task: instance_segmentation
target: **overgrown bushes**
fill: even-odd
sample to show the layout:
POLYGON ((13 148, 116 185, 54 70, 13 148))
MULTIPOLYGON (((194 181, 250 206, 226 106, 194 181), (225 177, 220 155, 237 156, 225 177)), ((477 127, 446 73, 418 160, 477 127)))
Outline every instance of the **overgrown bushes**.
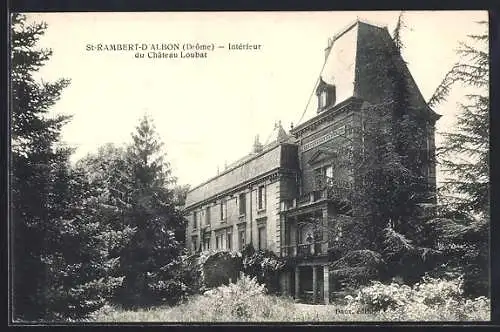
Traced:
POLYGON ((191 297, 185 302, 174 307, 165 306, 127 311, 119 308, 105 307, 94 314, 91 321, 126 322, 245 322, 281 321, 285 322, 374 321, 393 321, 397 320, 408 321, 414 320, 427 321, 489 320, 489 299, 482 297, 471 300, 465 300, 462 295, 462 282, 459 278, 451 281, 427 278, 412 287, 394 283, 387 285, 376 282, 369 286, 359 290, 358 296, 348 298, 348 305, 342 305, 314 306, 295 303, 289 298, 268 295, 265 286, 258 283, 256 279, 245 275, 233 283, 221 286, 191 297))
POLYGON ((379 277, 384 271, 385 263, 381 255, 375 251, 367 250, 355 250, 347 253, 346 255, 332 263, 330 266, 332 276, 342 290, 347 291, 368 284, 369 281, 379 277))
POLYGON ((473 299, 464 298, 463 279, 459 278, 449 280, 424 277, 420 282, 416 283, 412 287, 394 282, 387 284, 375 281, 368 286, 361 288, 355 296, 346 296, 348 310, 357 311, 377 312, 381 320, 421 320, 452 321, 459 320, 466 321, 490 319, 490 300, 484 296, 473 299))
POLYGON ((220 286, 224 284, 228 284, 232 281, 237 281, 239 273, 242 267, 242 263, 241 254, 233 252, 221 251, 208 256, 203 266, 204 284, 206 288, 212 288, 220 286))
POLYGON ((277 256, 274 252, 267 250, 254 250, 253 246, 247 245, 242 252, 243 263, 242 272, 252 277, 255 277, 258 282, 264 284, 271 294, 275 294, 279 292, 279 273, 285 266, 285 262, 277 256))
MULTIPOLYGON (((291 319, 297 310, 291 300, 274 296, 267 295, 266 287, 258 283, 256 279, 244 275, 235 282, 212 289, 200 294, 193 296, 186 302, 174 307, 146 308, 133 311, 126 311, 118 308, 106 307, 93 314, 91 321, 110 321, 121 322, 128 321, 197 322, 272 321, 286 321, 291 319)), ((300 316, 294 320, 300 320, 300 316)))

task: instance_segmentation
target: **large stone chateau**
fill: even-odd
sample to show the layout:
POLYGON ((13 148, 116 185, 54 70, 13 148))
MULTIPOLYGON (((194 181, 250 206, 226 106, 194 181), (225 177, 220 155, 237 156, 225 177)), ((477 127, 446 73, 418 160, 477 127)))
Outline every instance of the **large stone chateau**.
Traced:
POLYGON ((426 136, 422 144, 428 157, 424 167, 429 191, 435 190, 434 137, 434 124, 439 117, 426 103, 399 53, 383 51, 395 47, 386 27, 380 27, 357 20, 329 40, 325 53, 325 63, 316 90, 318 106, 316 115, 287 132, 277 122, 271 143, 263 145, 256 139, 251 153, 229 166, 218 175, 191 189, 187 194, 185 212, 189 222, 186 235, 186 245, 193 251, 212 249, 238 250, 251 243, 256 249, 270 249, 280 257, 294 256, 294 266, 280 276, 281 291, 297 298, 310 297, 315 302, 328 303, 333 286, 328 265, 332 258, 328 254, 345 236, 340 222, 347 210, 349 190, 355 180, 349 168, 339 171, 338 167, 333 167, 338 159, 338 147, 341 141, 356 144, 363 149, 363 130, 352 130, 356 128, 363 128, 363 119, 368 106, 380 103, 392 95, 390 76, 373 63, 386 62, 402 74, 410 91, 410 111, 418 111, 424 119, 426 136))

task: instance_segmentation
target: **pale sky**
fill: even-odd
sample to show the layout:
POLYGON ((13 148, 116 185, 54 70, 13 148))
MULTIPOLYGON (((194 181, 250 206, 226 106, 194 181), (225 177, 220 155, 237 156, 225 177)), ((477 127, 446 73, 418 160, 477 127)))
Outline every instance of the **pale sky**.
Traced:
MULTIPOLYGON (((44 80, 51 81, 61 77, 70 78, 72 82, 53 109, 54 113, 74 114, 73 120, 63 129, 63 141, 78 148, 72 160, 76 160, 106 143, 122 144, 131 140, 130 136, 142 115, 147 113, 154 119, 157 130, 165 145, 165 152, 179 183, 194 186, 216 174, 218 165, 223 171, 225 161, 229 164, 250 152, 255 135, 259 134, 263 142, 267 139, 276 121, 281 120, 286 130, 301 117, 324 61, 324 52, 328 39, 358 17, 382 26, 386 25, 392 34, 399 11, 358 12, 289 12, 137 13, 55 13, 29 14, 29 19, 47 21, 48 28, 39 45, 53 49, 54 55, 39 74, 44 80), (109 43, 172 43, 201 42, 227 46, 209 53, 207 59, 140 59, 134 57, 135 52, 86 52, 86 44, 109 43), (248 43, 263 45, 259 51, 228 51, 227 43, 248 43)), ((403 54, 411 72, 425 99, 429 98, 446 73, 458 59, 454 50, 467 34, 479 31, 480 27, 473 22, 488 19, 486 11, 406 11, 405 20, 408 26, 402 36, 405 47, 403 54)), ((437 131, 449 130, 455 120, 456 104, 464 93, 455 89, 448 101, 434 109, 442 116, 437 125, 437 131)), ((316 106, 314 97, 302 121, 315 116, 316 106)))

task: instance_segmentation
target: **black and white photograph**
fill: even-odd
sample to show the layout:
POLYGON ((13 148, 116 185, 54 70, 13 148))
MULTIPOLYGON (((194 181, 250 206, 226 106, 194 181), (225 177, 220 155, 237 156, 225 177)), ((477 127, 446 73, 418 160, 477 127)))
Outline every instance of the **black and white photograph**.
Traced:
POLYGON ((9 32, 10 193, 9 212, 9 319, 12 325, 160 323, 191 324, 237 323, 488 322, 491 317, 490 238, 490 64, 488 12, 476 10, 390 11, 118 12, 11 12, 9 32))

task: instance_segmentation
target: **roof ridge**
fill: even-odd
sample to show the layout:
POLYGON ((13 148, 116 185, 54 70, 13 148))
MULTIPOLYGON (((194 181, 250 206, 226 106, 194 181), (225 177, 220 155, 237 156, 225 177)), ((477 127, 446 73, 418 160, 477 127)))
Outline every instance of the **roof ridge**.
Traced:
POLYGON ((363 18, 364 19, 362 19, 358 17, 356 19, 352 21, 341 29, 337 33, 332 36, 330 40, 331 42, 332 43, 359 23, 367 24, 368 25, 382 29, 387 29, 387 25, 386 24, 376 23, 363 18))
POLYGON ((363 18, 363 19, 358 18, 357 21, 365 24, 373 26, 379 28, 383 29, 387 29, 388 28, 387 24, 377 23, 373 22, 375 21, 368 20, 363 18))
POLYGON ((339 38, 344 34, 355 26, 359 21, 359 19, 357 19, 352 21, 342 29, 340 29, 337 33, 333 35, 331 39, 331 43, 332 43, 339 38))

